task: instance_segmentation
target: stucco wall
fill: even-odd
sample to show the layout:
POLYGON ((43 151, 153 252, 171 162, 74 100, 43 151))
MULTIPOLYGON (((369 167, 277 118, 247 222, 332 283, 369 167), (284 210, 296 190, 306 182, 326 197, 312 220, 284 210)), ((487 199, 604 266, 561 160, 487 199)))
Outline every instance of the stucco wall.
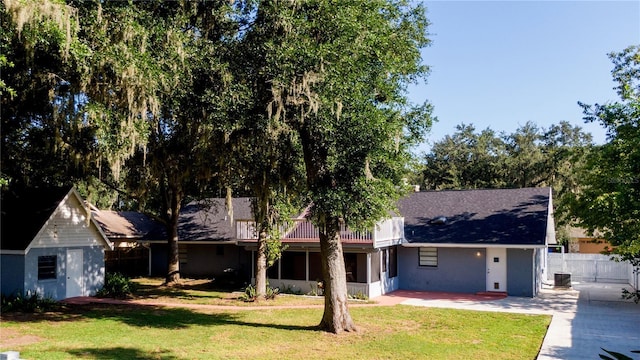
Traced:
POLYGON ((4 254, 0 256, 0 292, 5 295, 18 294, 22 293, 24 288, 24 255, 12 255, 4 254))
POLYGON ((90 247, 52 247, 31 249, 25 258, 25 292, 34 291, 43 296, 59 300, 66 298, 66 263, 67 249, 83 249, 83 288, 82 292, 84 296, 93 296, 104 285, 104 249, 100 246, 92 246, 90 247), (38 257, 52 255, 57 256, 57 272, 56 279, 38 280, 38 257))
POLYGON ((507 249, 507 293, 511 296, 515 296, 530 297, 534 296, 534 265, 533 249, 507 249))
POLYGON ((434 268, 419 266, 419 252, 418 248, 399 247, 398 254, 399 288, 407 290, 438 291, 473 293, 486 290, 486 271, 485 248, 438 248, 438 266, 434 268))

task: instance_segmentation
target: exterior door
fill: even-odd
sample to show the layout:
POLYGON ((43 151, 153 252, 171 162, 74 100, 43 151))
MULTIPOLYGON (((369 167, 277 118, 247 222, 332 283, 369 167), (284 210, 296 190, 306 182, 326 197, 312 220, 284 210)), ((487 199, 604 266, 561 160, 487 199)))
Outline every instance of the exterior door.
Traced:
POLYGON ((83 249, 68 249, 66 255, 66 296, 67 298, 71 297, 82 296, 84 295, 83 270, 83 249))
POLYGON ((506 248, 487 248, 486 255, 487 253, 486 262, 487 266, 486 287, 486 291, 492 291, 507 292, 507 263, 506 248))

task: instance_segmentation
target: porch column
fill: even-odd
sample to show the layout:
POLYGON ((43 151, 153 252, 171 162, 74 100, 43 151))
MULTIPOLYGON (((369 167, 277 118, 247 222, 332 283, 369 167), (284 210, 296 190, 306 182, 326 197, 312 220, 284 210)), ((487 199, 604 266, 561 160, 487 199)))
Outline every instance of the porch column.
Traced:
POLYGON ((305 278, 308 283, 309 281, 309 252, 307 249, 305 252, 305 268, 306 266, 305 273, 305 278))
POLYGON ((251 279, 253 279, 256 277, 255 270, 255 251, 252 250, 251 253, 251 279))
POLYGON ((366 255, 367 261, 367 276, 366 280, 368 285, 371 284, 371 253, 368 252, 366 255))

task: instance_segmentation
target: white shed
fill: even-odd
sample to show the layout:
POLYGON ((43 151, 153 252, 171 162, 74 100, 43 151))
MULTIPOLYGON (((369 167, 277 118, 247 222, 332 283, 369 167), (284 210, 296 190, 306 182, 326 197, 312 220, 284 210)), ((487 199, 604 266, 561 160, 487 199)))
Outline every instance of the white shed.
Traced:
POLYGON ((42 296, 58 300, 79 296, 92 296, 103 286, 105 273, 104 259, 105 249, 112 249, 113 245, 92 217, 83 200, 73 187, 61 188, 31 189, 18 193, 3 193, 0 246, 0 290, 4 295, 37 293, 42 296))

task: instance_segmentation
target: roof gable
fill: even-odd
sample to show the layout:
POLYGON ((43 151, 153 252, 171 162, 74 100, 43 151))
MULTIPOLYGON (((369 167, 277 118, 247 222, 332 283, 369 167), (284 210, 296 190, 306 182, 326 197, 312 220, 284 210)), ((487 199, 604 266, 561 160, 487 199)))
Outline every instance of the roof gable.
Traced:
POLYGON ((112 246, 102 230, 82 207, 82 199, 73 187, 56 187, 54 188, 38 188, 18 193, 4 193, 2 200, 2 208, 0 248, 6 250, 27 251, 33 245, 33 241, 44 231, 49 221, 62 211, 67 211, 71 208, 81 209, 84 217, 89 216, 87 225, 93 229, 98 235, 98 241, 108 247, 112 246))
POLYGON ((523 188, 515 189, 468 190, 419 192, 413 193, 399 201, 399 209, 405 220, 405 238, 409 243, 422 244, 466 244, 482 246, 489 245, 511 245, 534 246, 545 245, 550 199, 550 188, 523 188))

